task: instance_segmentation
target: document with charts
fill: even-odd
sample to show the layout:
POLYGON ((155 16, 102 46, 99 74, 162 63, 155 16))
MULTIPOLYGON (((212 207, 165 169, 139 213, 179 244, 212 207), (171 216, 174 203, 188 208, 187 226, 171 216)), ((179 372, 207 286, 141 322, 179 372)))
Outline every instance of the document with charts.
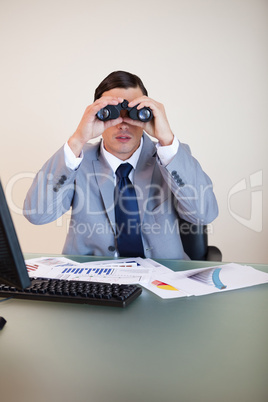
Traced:
POLYGON ((141 258, 113 260, 107 260, 82 263, 78 263, 64 257, 40 257, 40 258, 28 260, 26 262, 26 266, 30 277, 38 277, 54 279, 74 280, 79 281, 101 282, 110 283, 131 284, 135 283, 137 284, 149 281, 153 270, 151 266, 143 267, 141 258))
MULTIPOLYGON (((155 267, 150 282, 146 284, 142 284, 142 286, 156 294, 162 298, 166 299, 171 298, 176 298, 188 296, 199 296, 219 292, 223 292, 261 284, 268 283, 268 274, 258 270, 250 266, 242 265, 234 263, 227 264, 211 267, 175 272, 169 269, 165 270, 160 264, 155 263, 155 267)), ((148 266, 150 262, 148 261, 148 266)))

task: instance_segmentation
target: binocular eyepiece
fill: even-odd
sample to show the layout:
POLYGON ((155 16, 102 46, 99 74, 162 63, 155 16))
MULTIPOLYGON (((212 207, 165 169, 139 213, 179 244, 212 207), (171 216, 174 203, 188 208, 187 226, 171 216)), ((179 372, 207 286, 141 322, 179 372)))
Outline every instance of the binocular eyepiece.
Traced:
POLYGON ((101 109, 96 115, 99 120, 104 121, 105 121, 118 118, 120 115, 121 110, 126 110, 128 111, 128 115, 131 119, 136 120, 138 120, 142 122, 148 122, 152 119, 153 115, 151 108, 145 107, 139 110, 137 110, 137 105, 132 108, 128 107, 128 102, 129 101, 125 100, 120 104, 116 105, 108 105, 101 109))

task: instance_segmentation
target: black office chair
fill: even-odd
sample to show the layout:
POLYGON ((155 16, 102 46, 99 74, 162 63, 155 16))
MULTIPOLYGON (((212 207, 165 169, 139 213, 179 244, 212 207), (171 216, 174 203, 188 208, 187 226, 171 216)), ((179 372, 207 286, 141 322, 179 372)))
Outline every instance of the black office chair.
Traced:
POLYGON ((181 218, 179 223, 180 229, 180 233, 183 246, 186 253, 190 258, 192 260, 217 261, 222 261, 222 253, 217 247, 213 246, 208 246, 208 240, 207 225, 196 225, 186 221, 181 218))

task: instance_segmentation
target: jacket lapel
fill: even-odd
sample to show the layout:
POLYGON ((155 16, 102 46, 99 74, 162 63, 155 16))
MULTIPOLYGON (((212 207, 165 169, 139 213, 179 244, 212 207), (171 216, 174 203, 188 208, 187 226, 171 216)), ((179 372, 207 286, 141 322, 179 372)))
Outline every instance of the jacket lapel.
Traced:
POLYGON ((156 150, 153 142, 144 134, 144 142, 141 154, 140 155, 134 175, 134 185, 135 185, 138 202, 140 213, 140 218, 142 223, 144 217, 144 213, 147 209, 147 202, 151 188, 153 172, 155 165, 156 150))
POLYGON ((104 157, 99 153, 98 159, 93 161, 93 167, 101 196, 104 206, 104 211, 107 215, 114 233, 115 233, 115 225, 114 202, 114 183, 113 172, 110 166, 104 157))

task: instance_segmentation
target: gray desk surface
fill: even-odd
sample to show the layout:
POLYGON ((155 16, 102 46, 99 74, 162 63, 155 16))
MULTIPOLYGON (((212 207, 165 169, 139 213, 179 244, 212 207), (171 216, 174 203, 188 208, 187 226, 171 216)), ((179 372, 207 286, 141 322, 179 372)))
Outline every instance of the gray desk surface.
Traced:
MULTIPOLYGON (((267 284, 254 287, 212 295, 171 300, 163 300, 144 289, 142 295, 126 309, 21 300, 10 300, 0 303, 0 312, 7 320, 6 326, 0 333, 0 401, 41 402, 45 401, 58 402, 130 402, 134 401, 157 402, 219 402, 223 401, 268 402, 268 349, 267 284)), ((175 270, 182 270, 211 265, 205 262, 193 262, 162 260, 166 265, 175 270)), ((267 273, 268 266, 253 265, 267 273)), ((88 257, 80 257, 78 261, 93 260, 88 257)), ((30 259, 34 255, 25 255, 30 259)))

